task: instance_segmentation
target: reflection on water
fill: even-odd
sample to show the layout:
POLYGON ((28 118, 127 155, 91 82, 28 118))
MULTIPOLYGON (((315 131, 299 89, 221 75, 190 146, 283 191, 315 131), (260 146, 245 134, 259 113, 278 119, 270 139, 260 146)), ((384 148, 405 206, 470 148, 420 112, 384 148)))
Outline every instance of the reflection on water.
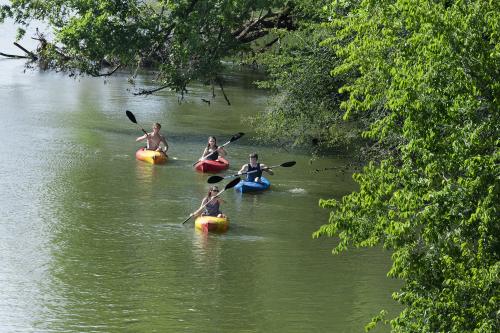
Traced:
POLYGON ((178 105, 175 95, 168 92, 146 98, 133 97, 127 90, 126 73, 110 79, 105 85, 99 80, 84 78, 73 80, 54 73, 23 72, 22 61, 1 61, 0 73, 9 80, 0 80, 1 117, 0 204, 0 331, 75 332, 173 331, 178 332, 302 332, 309 331, 360 332, 366 320, 383 308, 397 310, 389 295, 399 284, 385 277, 389 264, 389 254, 378 249, 355 251, 339 256, 330 256, 336 241, 331 239, 311 240, 311 233, 328 220, 328 212, 317 207, 319 198, 338 197, 352 190, 354 186, 349 176, 332 173, 314 174, 311 170, 344 165, 346 161, 334 158, 317 160, 309 166, 309 157, 254 144, 251 130, 241 119, 266 107, 266 93, 238 83, 251 81, 251 73, 239 73, 226 90, 233 100, 230 108, 219 95, 209 109, 199 98, 207 93, 206 87, 195 85, 185 103, 178 105), (225 138, 241 131, 247 134, 228 148, 231 167, 227 174, 235 173, 251 151, 258 150, 270 165, 296 159, 297 166, 275 170, 270 190, 260 194, 246 195, 230 190, 225 193, 222 210, 232 219, 226 234, 206 234, 195 232, 193 220, 181 226, 182 221, 198 207, 208 188, 207 175, 195 172, 191 165, 199 156, 209 135, 225 138), (158 120, 169 141, 171 159, 161 167, 135 160, 137 130, 123 114, 129 108, 143 124, 158 120))

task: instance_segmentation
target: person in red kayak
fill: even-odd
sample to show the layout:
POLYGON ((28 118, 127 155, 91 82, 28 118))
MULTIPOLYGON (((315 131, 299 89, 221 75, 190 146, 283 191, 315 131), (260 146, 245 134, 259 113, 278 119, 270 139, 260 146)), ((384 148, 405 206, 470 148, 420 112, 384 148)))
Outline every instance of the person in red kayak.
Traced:
POLYGON ((147 149, 148 150, 159 151, 165 153, 167 152, 169 147, 167 142, 165 138, 162 134, 160 134, 161 125, 158 123, 154 123, 152 127, 152 132, 145 134, 142 136, 137 138, 136 141, 141 141, 145 139, 147 140, 146 150, 147 149), (164 148, 162 149, 161 145, 163 142, 164 148))
POLYGON ((207 195, 202 201, 200 208, 196 212, 192 213, 193 217, 201 214, 201 216, 212 216, 221 218, 225 218, 225 216, 220 210, 220 204, 225 202, 219 197, 214 197, 219 194, 219 190, 217 186, 212 186, 209 190, 207 195))
POLYGON ((249 155, 249 164, 244 164, 237 174, 243 174, 247 172, 246 181, 253 182, 260 182, 263 170, 264 171, 273 176, 273 171, 264 164, 258 162, 258 153, 253 153, 249 155))
POLYGON ((217 160, 220 156, 224 157, 227 154, 223 147, 221 147, 217 146, 217 142, 215 137, 211 135, 208 139, 208 141, 207 145, 204 150, 202 156, 199 160, 201 161, 204 160, 213 160, 213 161, 217 160))

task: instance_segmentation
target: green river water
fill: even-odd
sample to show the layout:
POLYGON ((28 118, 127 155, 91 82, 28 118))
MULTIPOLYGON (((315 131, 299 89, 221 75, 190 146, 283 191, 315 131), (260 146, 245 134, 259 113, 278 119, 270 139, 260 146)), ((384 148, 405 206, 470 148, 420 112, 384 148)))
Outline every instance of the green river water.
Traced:
MULTIPOLYGON (((252 86, 253 74, 235 71, 227 77, 226 92, 233 105, 226 105, 220 91, 210 107, 200 100, 211 96, 209 87, 193 84, 185 101, 179 104, 175 94, 165 91, 149 97, 134 97, 124 72, 106 80, 86 78, 72 79, 56 72, 24 71, 23 60, 0 60, 0 332, 362 332, 369 319, 383 308, 395 313, 399 309, 390 296, 400 283, 385 276, 390 266, 390 253, 378 248, 349 251, 336 257, 331 254, 336 239, 312 239, 311 234, 327 221, 329 212, 318 207, 319 198, 338 198, 356 188, 349 175, 328 171, 314 173, 314 169, 345 165, 348 161, 334 157, 311 161, 307 154, 254 144, 253 129, 244 121, 246 117, 265 108, 267 93, 252 86), (206 175, 196 173, 191 165, 201 153, 208 136, 215 135, 221 144, 239 131, 247 133, 244 137, 228 146, 231 174, 247 161, 247 154, 256 150, 267 165, 296 160, 296 167, 275 169, 271 190, 259 195, 242 195, 230 190, 223 195, 226 202, 221 209, 232 219, 230 228, 226 234, 200 234, 195 231, 192 222, 180 224, 200 203, 207 190, 206 175), (170 161, 165 166, 154 166, 135 160, 134 153, 139 146, 134 139, 142 133, 125 116, 125 109, 132 110, 142 126, 149 129, 153 121, 159 121, 170 145, 170 161)), ((138 87, 144 87, 144 76, 138 78, 138 87)), ((389 328, 382 326, 374 331, 383 332, 389 328)))

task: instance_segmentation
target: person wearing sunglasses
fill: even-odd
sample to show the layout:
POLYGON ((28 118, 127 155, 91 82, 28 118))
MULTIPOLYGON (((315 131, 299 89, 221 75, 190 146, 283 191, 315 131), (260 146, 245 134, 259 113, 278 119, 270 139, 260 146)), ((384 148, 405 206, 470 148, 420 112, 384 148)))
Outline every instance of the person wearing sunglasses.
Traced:
POLYGON ((200 208, 194 213, 192 215, 196 216, 201 214, 203 216, 212 216, 221 218, 225 218, 225 216, 220 210, 220 204, 225 202, 221 198, 216 196, 219 194, 219 190, 217 186, 211 186, 206 197, 202 201, 200 208))

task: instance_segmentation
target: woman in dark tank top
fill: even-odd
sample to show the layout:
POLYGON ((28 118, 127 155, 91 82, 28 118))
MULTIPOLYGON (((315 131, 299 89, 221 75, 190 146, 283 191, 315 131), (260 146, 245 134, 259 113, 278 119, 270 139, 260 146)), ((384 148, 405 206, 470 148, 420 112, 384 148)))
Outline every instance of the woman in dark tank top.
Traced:
POLYGON ((223 157, 227 154, 223 147, 221 147, 217 146, 216 139, 214 136, 210 136, 208 139, 207 145, 204 150, 202 156, 200 160, 217 160, 219 157, 219 155, 223 157))
POLYGON ((225 216, 220 210, 220 204, 225 202, 218 197, 214 198, 219 192, 218 186, 212 186, 209 190, 206 197, 203 199, 200 208, 192 215, 198 215, 201 213, 202 216, 211 216, 224 218, 225 216))

